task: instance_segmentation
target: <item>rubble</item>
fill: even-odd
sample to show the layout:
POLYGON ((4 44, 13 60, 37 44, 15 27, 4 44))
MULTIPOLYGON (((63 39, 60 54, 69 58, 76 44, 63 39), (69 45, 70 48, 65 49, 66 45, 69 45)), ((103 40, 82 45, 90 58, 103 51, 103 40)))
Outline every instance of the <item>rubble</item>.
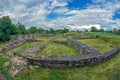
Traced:
POLYGON ((0 72, 0 80, 6 80, 6 79, 0 72))

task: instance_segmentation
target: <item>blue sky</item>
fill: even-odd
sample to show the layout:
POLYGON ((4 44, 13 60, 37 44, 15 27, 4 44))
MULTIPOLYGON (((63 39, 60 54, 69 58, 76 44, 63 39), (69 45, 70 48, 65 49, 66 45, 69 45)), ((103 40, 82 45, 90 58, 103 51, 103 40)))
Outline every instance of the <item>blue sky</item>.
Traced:
POLYGON ((120 0, 0 0, 0 17, 8 15, 12 20, 15 24, 16 23, 19 21, 23 23, 26 27, 35 26, 45 28, 54 28, 56 29, 65 27, 71 29, 83 29, 93 25, 95 25, 99 27, 101 26, 102 28, 110 30, 111 29, 116 28, 120 28, 120 0))

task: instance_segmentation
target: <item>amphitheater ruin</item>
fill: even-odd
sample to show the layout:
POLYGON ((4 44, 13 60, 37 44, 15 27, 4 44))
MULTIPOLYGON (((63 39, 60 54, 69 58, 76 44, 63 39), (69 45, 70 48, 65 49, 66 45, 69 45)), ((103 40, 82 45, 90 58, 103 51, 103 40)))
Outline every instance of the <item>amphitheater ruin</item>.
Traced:
MULTIPOLYGON (((23 51, 18 51, 14 52, 15 57, 16 56, 19 56, 26 59, 29 62, 34 65, 36 65, 47 68, 63 68, 72 67, 70 68, 76 67, 89 66, 103 62, 104 62, 110 59, 120 52, 120 48, 118 47, 115 48, 107 52, 102 53, 95 49, 87 45, 77 41, 74 37, 70 38, 69 39, 65 41, 61 41, 55 40, 54 35, 37 34, 31 34, 27 35, 15 35, 11 36, 11 40, 10 41, 5 47, 1 49, 1 51, 6 52, 7 52, 12 48, 16 47, 23 44, 27 42, 34 42, 38 41, 39 43, 39 40, 36 40, 36 38, 44 36, 50 36, 52 37, 43 42, 43 44, 41 44, 30 47, 23 51), (67 45, 70 43, 76 48, 78 52, 82 53, 82 55, 78 56, 63 56, 47 55, 35 56, 34 53, 41 51, 44 46, 46 46, 46 45, 48 41, 51 41, 62 44, 67 45)), ((78 38, 87 39, 86 37, 85 37, 80 37, 78 38)))

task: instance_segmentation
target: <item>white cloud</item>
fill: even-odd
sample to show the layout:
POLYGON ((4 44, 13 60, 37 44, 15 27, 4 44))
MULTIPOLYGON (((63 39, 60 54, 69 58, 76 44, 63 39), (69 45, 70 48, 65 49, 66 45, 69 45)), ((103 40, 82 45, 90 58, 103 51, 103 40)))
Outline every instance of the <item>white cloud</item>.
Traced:
POLYGON ((91 0, 95 3, 103 3, 107 2, 107 0, 91 0))
POLYGON ((102 27, 98 24, 95 24, 91 25, 81 25, 83 26, 77 25, 71 26, 69 27, 73 30, 84 30, 85 29, 90 30, 92 26, 93 28, 93 26, 96 27, 98 29, 100 29, 102 27))
POLYGON ((82 27, 88 28, 89 25, 103 25, 107 27, 106 29, 109 28, 114 28, 116 25, 116 28, 119 28, 120 24, 120 19, 113 20, 112 17, 116 11, 120 8, 120 1, 118 0, 114 0, 113 2, 109 2, 105 0, 93 0, 93 1, 95 4, 88 5, 87 9, 79 10, 76 9, 72 10, 67 7, 66 7, 68 3, 67 2, 71 0, 16 0, 18 1, 12 0, 1 0, 0 3, 0 10, 2 11, 1 14, 4 15, 9 15, 12 19, 15 22, 20 21, 25 25, 28 27, 33 26, 47 27, 60 28, 66 27, 71 28, 76 28, 76 30, 78 26, 79 30, 81 26, 82 27), (62 14, 63 15, 57 18, 52 20, 48 20, 47 17, 48 14, 52 12, 54 12, 58 14, 62 14), (110 25, 108 24, 113 22, 117 24, 112 24, 110 25), (100 5, 96 3, 101 3, 100 5), (7 6, 6 3, 9 3, 7 6), (55 8, 58 7, 60 8, 55 8), (31 6, 32 5, 34 6, 31 6), (31 7, 28 7, 29 6, 31 7))

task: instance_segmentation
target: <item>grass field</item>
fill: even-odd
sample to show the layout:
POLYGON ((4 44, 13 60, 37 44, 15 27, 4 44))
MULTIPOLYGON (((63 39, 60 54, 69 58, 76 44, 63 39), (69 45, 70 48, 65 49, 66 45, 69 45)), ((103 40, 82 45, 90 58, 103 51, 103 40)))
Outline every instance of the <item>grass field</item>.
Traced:
MULTIPOLYGON (((0 55, 0 65, 1 63, 0 69, 1 73, 2 73, 6 76, 8 80, 120 80, 120 53, 114 57, 110 60, 102 63, 87 67, 73 68, 59 69, 55 69, 39 68, 35 68, 32 70, 28 68, 29 69, 25 71, 18 75, 17 75, 13 78, 10 77, 8 73, 3 67, 4 62, 9 61, 9 57, 8 57, 5 55, 0 55)), ((85 39, 77 40, 83 43, 85 43, 90 46, 94 48, 100 50, 98 51, 104 52, 109 50, 117 46, 120 46, 120 36, 118 35, 106 33, 91 33, 86 32, 88 33, 75 33, 73 34, 85 36, 90 36, 95 37, 99 35, 100 36, 96 39, 85 39)), ((44 54, 49 55, 80 55, 73 46, 66 46, 62 44, 52 42, 48 42, 47 46, 40 52, 39 51, 38 55, 44 54)), ((26 49, 26 48, 34 45, 41 44, 41 42, 34 42, 32 43, 27 43, 20 46, 12 49, 12 51, 21 50, 22 48, 22 50, 26 49)), ((57 35, 56 38, 58 40, 66 40, 66 38, 61 35, 57 35)), ((44 38, 39 38, 37 39, 45 41, 44 40, 48 39, 48 37, 42 37, 44 38)), ((69 34, 68 32, 67 34, 69 34)))

